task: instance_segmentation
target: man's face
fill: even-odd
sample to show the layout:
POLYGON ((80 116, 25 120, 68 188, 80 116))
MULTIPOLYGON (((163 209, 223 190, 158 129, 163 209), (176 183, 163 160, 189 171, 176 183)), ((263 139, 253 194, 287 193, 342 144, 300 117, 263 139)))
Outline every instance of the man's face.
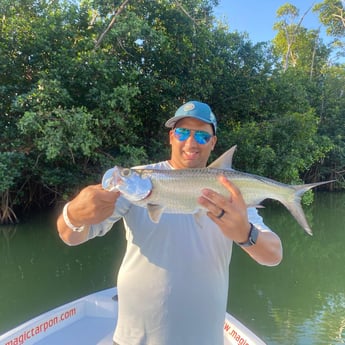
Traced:
POLYGON ((175 128, 183 128, 192 130, 189 136, 186 140, 181 141, 174 135, 174 129, 170 131, 169 136, 171 148, 171 158, 170 163, 175 169, 190 168, 201 168, 206 167, 207 162, 211 152, 213 150, 217 140, 217 137, 213 135, 213 129, 211 125, 196 119, 187 117, 177 122, 175 128), (195 139, 195 131, 203 131, 208 133, 212 136, 208 142, 204 144, 198 143, 195 139))

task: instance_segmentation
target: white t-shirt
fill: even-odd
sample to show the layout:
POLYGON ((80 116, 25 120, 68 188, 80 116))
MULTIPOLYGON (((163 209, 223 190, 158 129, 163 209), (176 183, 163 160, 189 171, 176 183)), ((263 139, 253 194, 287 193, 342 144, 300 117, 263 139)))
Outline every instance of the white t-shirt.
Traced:
MULTIPOLYGON (((223 345, 223 327, 226 310, 229 278, 229 267, 232 250, 232 241, 224 236, 216 224, 202 211, 195 214, 163 214, 158 225, 149 219, 147 209, 131 204, 121 196, 117 201, 114 215, 103 223, 91 227, 89 238, 102 235, 107 232, 115 221, 123 218, 126 232, 127 248, 118 276, 117 284, 119 300, 119 310, 118 321, 113 340, 120 345, 223 345)), ((249 220, 261 229, 267 229, 255 209, 248 209, 249 220)), ((154 168, 171 169, 168 161, 149 166, 154 168)))

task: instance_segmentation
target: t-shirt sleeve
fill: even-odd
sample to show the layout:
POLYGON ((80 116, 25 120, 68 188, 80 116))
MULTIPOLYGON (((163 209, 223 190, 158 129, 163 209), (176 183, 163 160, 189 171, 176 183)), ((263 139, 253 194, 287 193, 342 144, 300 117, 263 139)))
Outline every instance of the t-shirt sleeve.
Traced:
POLYGON ((91 225, 89 232, 88 239, 91 239, 98 236, 104 236, 110 229, 111 231, 112 226, 118 221, 128 212, 131 207, 131 203, 127 200, 121 196, 117 199, 114 212, 111 216, 100 223, 91 225))

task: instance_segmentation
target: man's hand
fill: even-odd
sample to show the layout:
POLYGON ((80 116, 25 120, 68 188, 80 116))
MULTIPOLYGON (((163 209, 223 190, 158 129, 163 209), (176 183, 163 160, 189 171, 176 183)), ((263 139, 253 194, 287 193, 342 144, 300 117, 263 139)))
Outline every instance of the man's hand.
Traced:
POLYGON ((101 222, 112 215, 114 211, 116 201, 120 194, 120 192, 111 192, 104 190, 100 184, 98 185, 91 185, 83 189, 70 203, 68 207, 68 215, 71 222, 74 226, 97 224, 101 222))
POLYGON ((89 226, 93 224, 97 224, 101 222, 112 215, 114 211, 116 201, 120 195, 120 192, 111 192, 104 190, 100 184, 98 185, 92 185, 85 188, 68 204, 67 214, 70 221, 75 227, 85 226, 85 230, 80 232, 72 231, 66 224, 62 215, 59 216, 57 222, 57 228, 61 239, 66 243, 70 245, 76 245, 86 241, 88 237, 89 226))
MULTIPOLYGON (((208 215, 219 227, 225 236, 238 243, 247 242, 250 229, 247 213, 247 207, 239 189, 232 183, 223 176, 219 176, 219 180, 230 193, 230 197, 227 198, 212 190, 208 189, 204 189, 201 196, 198 200, 201 205, 208 209, 208 215)), ((274 232, 268 231, 260 231, 256 244, 252 246, 243 248, 254 260, 263 265, 273 266, 279 264, 282 259, 282 245, 280 239, 274 232)))
POLYGON ((230 196, 227 198, 220 194, 210 189, 203 189, 201 198, 199 197, 198 202, 208 210, 207 215, 217 224, 224 234, 227 237, 237 242, 245 242, 248 238, 250 227, 247 214, 247 207, 244 201, 240 190, 224 176, 220 176, 219 180, 229 192, 230 196))

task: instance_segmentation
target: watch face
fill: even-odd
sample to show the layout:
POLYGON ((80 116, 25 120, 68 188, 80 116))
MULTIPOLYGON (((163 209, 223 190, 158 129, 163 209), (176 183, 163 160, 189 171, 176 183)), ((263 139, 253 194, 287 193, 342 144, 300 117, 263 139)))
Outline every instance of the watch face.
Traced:
POLYGON ((259 232, 257 228, 252 224, 251 226, 250 239, 250 240, 252 244, 256 244, 256 243, 258 236, 259 232))

